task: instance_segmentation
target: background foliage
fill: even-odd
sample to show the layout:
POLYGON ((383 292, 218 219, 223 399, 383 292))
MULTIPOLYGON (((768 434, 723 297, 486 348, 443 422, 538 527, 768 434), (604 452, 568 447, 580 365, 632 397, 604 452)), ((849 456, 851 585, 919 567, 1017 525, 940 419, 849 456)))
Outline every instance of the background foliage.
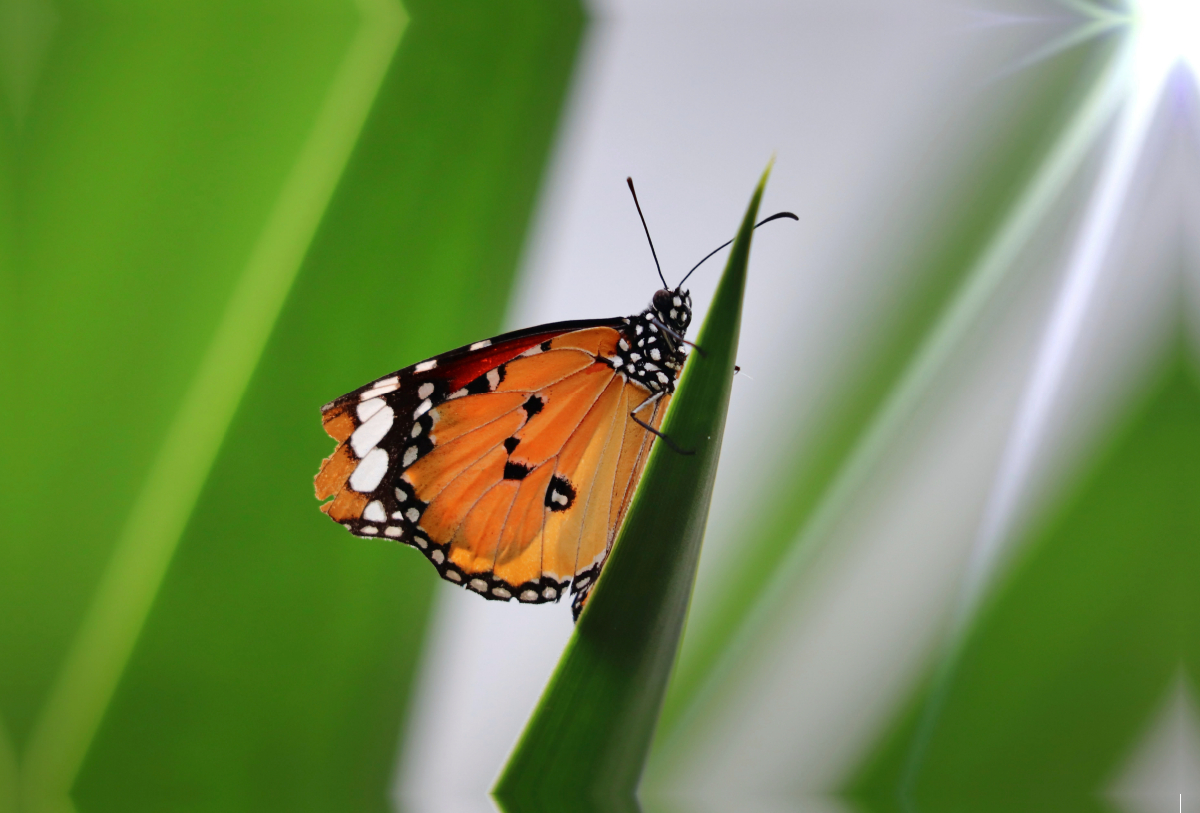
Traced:
MULTIPOLYGON (((1200 724, 1194 703, 1196 402, 1194 281, 1199 231, 1196 68, 1139 14, 1145 5, 1062 0, 703 2, 526 0, 302 0, 292 3, 0 0, 0 412, 6 431, 0 478, 0 811, 385 808, 398 781, 414 810, 478 809, 571 631, 563 607, 532 614, 438 587, 430 568, 404 549, 352 539, 317 513, 310 477, 333 445, 318 427, 318 406, 367 379, 508 326, 636 312, 652 290, 652 268, 623 180, 634 174, 669 280, 726 237, 764 160, 779 155, 763 211, 797 210, 800 223, 757 236, 726 434, 688 630, 647 775, 647 792, 684 807, 725 809, 849 790, 850 797, 820 805, 1156 810, 1200 797, 1200 724), (1010 504, 998 498, 1043 359, 1063 350, 1010 504), (981 555, 992 505, 1004 503, 1000 557, 981 555), (1095 274, 1083 297, 1069 298, 1083 265, 1095 274)), ((693 277, 698 314, 706 309, 717 275, 693 277)))
MULTIPOLYGON (((410 682, 426 624, 433 584, 418 559, 397 548, 360 545, 315 513, 310 476, 331 443, 318 428, 319 406, 365 379, 496 331, 570 71, 581 22, 580 10, 567 2, 365 5, 337 2, 294 6, 180 5, 139 12, 95 7, 60 10, 22 119, 5 118, 5 417, 21 423, 16 392, 58 392, 40 418, 53 432, 22 431, 9 438, 9 459, 29 463, 5 467, 1 697, 11 763, 4 775, 9 810, 22 783, 27 804, 55 806, 70 788, 80 809, 229 808, 279 809, 384 808, 410 682), (153 608, 98 606, 95 596, 141 491, 183 503, 178 539, 163 539, 165 573, 139 572, 145 549, 108 599, 122 606, 153 595, 153 608), (221 325, 273 227, 293 249, 274 276, 239 303, 251 313, 228 356, 249 375, 230 393, 228 365, 204 388, 203 365, 221 325), (96 648, 120 650, 132 624, 137 645, 114 665, 121 678, 111 698, 104 696, 103 668, 64 679, 64 657, 86 632, 102 637, 96 648), (341 155, 336 143, 305 144, 320 132, 322 109, 346 84, 366 102, 341 155), (271 220, 298 192, 295 174, 325 164, 337 186, 311 202, 320 224, 271 220), (201 413, 225 412, 229 423, 211 427, 212 448, 187 448, 156 464, 188 406, 201 413), (51 699, 64 685, 84 697, 47 724, 51 699), (82 766, 31 763, 30 750, 43 763, 70 762, 69 751, 87 751, 82 766), (136 616, 108 626, 88 623, 113 612, 136 616), (352 61, 373 47, 366 69, 352 61)), ((182 440, 184 447, 204 444, 197 431, 182 440)))

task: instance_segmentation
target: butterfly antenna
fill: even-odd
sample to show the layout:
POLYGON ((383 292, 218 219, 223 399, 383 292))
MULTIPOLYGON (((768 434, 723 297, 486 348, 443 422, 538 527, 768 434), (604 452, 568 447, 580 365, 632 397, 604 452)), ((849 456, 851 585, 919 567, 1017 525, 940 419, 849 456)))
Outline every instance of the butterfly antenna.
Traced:
POLYGON ((649 243, 659 276, 663 283, 664 289, 669 288, 662 273, 648 228, 637 197, 633 182, 631 177, 627 177, 627 183, 632 194, 649 243))
MULTIPOLYGON (((708 254, 689 271, 680 282, 676 290, 681 287, 688 277, 701 265, 708 259, 721 250, 732 244, 733 240, 729 240, 708 254)), ((772 221, 782 218, 787 218, 798 221, 799 217, 790 212, 781 212, 768 217, 754 225, 754 229, 772 221)))

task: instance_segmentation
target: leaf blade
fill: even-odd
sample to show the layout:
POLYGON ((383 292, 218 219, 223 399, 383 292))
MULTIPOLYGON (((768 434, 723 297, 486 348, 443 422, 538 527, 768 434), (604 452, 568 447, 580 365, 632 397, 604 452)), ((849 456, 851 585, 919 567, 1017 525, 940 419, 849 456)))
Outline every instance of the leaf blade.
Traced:
POLYGON ((601 577, 552 678, 493 791, 499 803, 511 810, 542 810, 570 798, 608 806, 631 802, 642 772, 682 634, 705 527, 731 389, 753 227, 770 167, 753 194, 697 342, 704 352, 693 352, 661 429, 681 447, 695 452, 682 456, 660 442, 653 448, 637 493, 601 577))

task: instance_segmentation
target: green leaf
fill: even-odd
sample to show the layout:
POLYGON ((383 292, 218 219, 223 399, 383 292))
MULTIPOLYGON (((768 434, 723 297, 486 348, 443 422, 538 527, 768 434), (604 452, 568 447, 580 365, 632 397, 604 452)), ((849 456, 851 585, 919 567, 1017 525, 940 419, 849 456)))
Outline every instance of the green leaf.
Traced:
MULTIPOLYGON (((15 128, 0 96, 0 393, 43 392, 69 378, 74 395, 43 404, 38 417, 62 431, 8 433, 5 450, 26 463, 0 473, 0 813, 75 811, 385 811, 437 577, 418 552, 385 541, 362 543, 320 514, 311 490, 312 473, 333 447, 320 422, 320 404, 384 372, 498 331, 585 22, 577 0, 402 0, 412 21, 395 47, 404 13, 396 0, 305 0, 299 3, 54 3, 54 38, 23 129, 15 128), (51 535, 36 522, 67 492, 87 528, 51 535)), ((21 418, 15 398, 0 405, 8 426, 21 418)))
POLYGON ((548 685, 494 791, 497 800, 510 811, 550 809, 569 799, 611 808, 630 806, 647 756, 684 625, 706 523, 734 373, 746 272, 754 224, 769 168, 754 192, 697 343, 704 351, 692 353, 661 429, 680 447, 695 452, 684 456, 662 443, 654 444, 636 495, 603 574, 548 685))
POLYGON ((1124 421, 1106 436, 1068 489, 1030 529, 1009 572, 995 586, 964 641, 950 682, 928 681, 915 689, 849 785, 856 796, 872 801, 895 798, 897 788, 907 784, 917 810, 1037 809, 1085 809, 1078 801, 1113 783, 1134 760, 1181 676, 1200 675, 1200 605, 1195 587, 1200 578, 1200 515, 1194 495, 1200 492, 1200 391, 1190 339, 1181 332, 1176 348, 1124 421), (936 704, 936 717, 924 720, 929 705, 936 704))
POLYGON ((781 596, 791 596, 798 579, 829 539, 826 522, 844 510, 838 506, 853 491, 909 414, 933 371, 941 368, 948 349, 959 345, 963 325, 974 324, 1008 267, 994 263, 1006 243, 1023 241, 1025 225, 1043 222, 1042 200, 1055 198, 1039 190, 1064 172, 1056 168, 1070 164, 1071 129, 1089 117, 1088 88, 1095 84, 1096 68, 1105 65, 1110 42, 1065 53, 1038 74, 980 102, 967 117, 987 117, 1005 111, 985 149, 966 166, 929 232, 915 241, 906 261, 897 256, 891 272, 906 281, 881 318, 861 329, 862 346, 844 348, 839 359, 847 378, 829 392, 826 404, 800 439, 794 426, 780 425, 779 440, 795 449, 752 508, 752 522, 739 537, 739 556, 721 574, 719 587, 696 605, 662 715, 651 770, 656 786, 693 758, 692 744, 706 742, 739 685, 761 665, 755 649, 770 635, 762 621, 779 617, 781 596))

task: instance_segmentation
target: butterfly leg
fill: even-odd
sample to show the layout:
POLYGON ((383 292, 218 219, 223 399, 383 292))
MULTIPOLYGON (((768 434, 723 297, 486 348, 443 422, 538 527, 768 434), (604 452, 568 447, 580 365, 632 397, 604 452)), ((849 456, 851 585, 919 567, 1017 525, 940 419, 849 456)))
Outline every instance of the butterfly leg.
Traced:
POLYGON ((700 347, 692 342, 687 340, 681 335, 663 323, 655 317, 651 316, 651 320, 666 336, 695 349, 702 357, 706 357, 706 352, 700 347))
POLYGON ((648 406, 655 403, 663 397, 663 392, 659 391, 649 397, 631 411, 631 415, 641 411, 648 406))
POLYGON ((674 451, 682 455, 689 456, 694 454, 694 451, 685 450, 680 447, 668 436, 660 432, 647 423, 638 418, 636 413, 659 400, 664 393, 658 392, 647 399, 630 412, 630 416, 638 425, 660 438, 674 451))
POLYGON ((679 454, 686 456, 695 455, 694 450, 684 450, 669 437, 638 418, 631 411, 630 416, 638 425, 660 438, 674 451, 679 454))

